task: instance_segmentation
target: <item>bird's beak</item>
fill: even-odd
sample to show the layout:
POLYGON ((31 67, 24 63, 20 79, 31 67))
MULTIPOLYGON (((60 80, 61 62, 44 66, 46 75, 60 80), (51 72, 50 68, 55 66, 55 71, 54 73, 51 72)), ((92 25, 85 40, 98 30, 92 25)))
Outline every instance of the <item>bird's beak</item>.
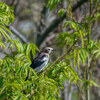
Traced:
POLYGON ((56 49, 54 49, 51 51, 56 51, 56 49))

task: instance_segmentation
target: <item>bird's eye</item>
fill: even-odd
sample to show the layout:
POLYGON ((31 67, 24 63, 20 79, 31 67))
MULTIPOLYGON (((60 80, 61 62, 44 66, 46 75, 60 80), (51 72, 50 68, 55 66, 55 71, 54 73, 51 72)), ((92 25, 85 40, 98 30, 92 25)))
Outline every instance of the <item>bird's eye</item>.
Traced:
POLYGON ((50 50, 49 48, 48 50, 50 50))

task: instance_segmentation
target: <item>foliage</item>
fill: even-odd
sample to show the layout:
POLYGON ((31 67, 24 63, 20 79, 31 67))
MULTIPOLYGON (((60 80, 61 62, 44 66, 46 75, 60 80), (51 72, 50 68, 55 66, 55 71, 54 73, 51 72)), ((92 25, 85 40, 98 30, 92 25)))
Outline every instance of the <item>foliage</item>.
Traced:
MULTIPOLYGON (((10 24, 13 20, 13 11, 8 6, 3 3, 2 2, 0 7, 2 8, 1 15, 2 13, 2 20, 0 20, 1 24, 4 24, 2 25, 0 25, 0 32, 3 37, 5 38, 7 44, 8 43, 9 43, 9 47, 6 49, 13 52, 10 54, 4 52, 6 56, 2 59, 0 59, 0 99, 6 99, 15 100, 19 99, 21 100, 25 99, 26 100, 30 99, 37 100, 58 100, 59 98, 59 87, 63 88, 61 83, 66 79, 76 84, 79 79, 76 72, 66 63, 61 61, 56 64, 56 68, 54 67, 53 67, 49 70, 47 74, 39 76, 35 73, 35 72, 30 66, 31 62, 30 57, 30 52, 32 52, 33 59, 37 53, 35 52, 40 50, 32 43, 23 44, 19 41, 17 40, 13 40, 10 38, 10 34, 7 33, 11 33, 7 28, 3 26, 5 24, 6 25, 10 24), (29 76, 30 76, 28 80, 26 82, 25 80, 27 75, 30 70, 29 76)), ((1 48, 5 48, 5 45, 1 40, 0 43, 1 48)), ((1 39, 1 36, 0 37, 1 39)))
MULTIPOLYGON (((30 99, 37 100, 59 100, 59 88, 63 89, 63 87, 62 83, 66 80, 68 80, 68 83, 73 83, 78 86, 78 83, 82 83, 83 88, 84 88, 90 85, 98 86, 92 79, 80 78, 77 73, 76 68, 77 66, 77 70, 80 70, 80 63, 85 64, 87 64, 86 68, 90 68, 91 62, 93 57, 98 57, 100 54, 100 47, 99 42, 91 40, 89 37, 90 31, 90 21, 96 19, 91 17, 90 17, 86 19, 84 18, 88 24, 87 23, 87 27, 85 27, 86 23, 79 23, 75 21, 71 20, 72 21, 65 21, 63 28, 69 27, 74 32, 70 33, 66 32, 62 32, 58 34, 56 39, 57 41, 57 45, 64 48, 64 51, 66 51, 72 46, 74 47, 73 48, 69 54, 70 55, 64 56, 63 60, 60 59, 57 63, 50 68, 46 73, 42 74, 36 74, 34 70, 30 67, 31 62, 30 57, 30 52, 32 52, 33 59, 37 53, 35 52, 40 50, 32 43, 22 44, 20 41, 11 39, 9 34, 7 33, 11 33, 7 28, 3 26, 4 24, 6 25, 10 24, 13 20, 13 18, 14 18, 12 9, 3 3, 0 2, 0 9, 2 9, 0 12, 2 16, 1 18, 0 16, 0 23, 3 24, 3 25, 0 25, 0 39, 2 34, 3 35, 7 43, 9 43, 9 47, 6 49, 13 52, 10 54, 4 52, 6 56, 2 59, 0 59, 0 99, 17 100, 21 100, 25 99, 26 100, 30 99), (26 82, 25 79, 29 72, 29 78, 26 82), (76 44, 77 42, 77 46, 73 46, 74 42, 76 44)), ((62 1, 60 0, 48 0, 47 3, 50 8, 50 9, 55 8, 58 3, 62 1)), ((0 41, 0 46, 1 48, 5 48, 4 42, 0 41)), ((59 14, 63 15, 62 14, 64 10, 63 9, 59 11, 59 14)))
POLYGON ((47 72, 48 77, 55 79, 55 81, 60 85, 58 86, 62 86, 62 84, 61 83, 65 81, 65 79, 69 80, 69 84, 71 82, 72 84, 72 82, 76 84, 78 79, 79 80, 80 80, 77 75, 77 74, 73 69, 70 65, 69 67, 69 64, 65 62, 61 61, 59 61, 55 66, 57 67, 52 67, 48 72, 48 74, 47 72))
POLYGON ((50 9, 51 10, 55 8, 56 8, 57 4, 61 2, 61 0, 47 0, 47 4, 50 9))
POLYGON ((9 49, 9 50, 15 48, 15 51, 13 51, 12 56, 6 53, 5 53, 6 55, 4 59, 0 61, 0 76, 2 80, 1 89, 0 93, 2 93, 1 96, 6 95, 7 98, 10 99, 27 99, 31 97, 31 95, 33 95, 32 98, 36 99, 39 98, 43 99, 50 98, 55 98, 55 97, 58 93, 57 83, 54 80, 47 77, 42 76, 42 77, 37 76, 33 69, 32 69, 29 67, 31 63, 30 56, 30 51, 32 50, 33 57, 35 55, 35 51, 37 50, 39 51, 37 47, 32 43, 24 44, 24 45, 19 42, 21 41, 14 40, 10 40, 7 42, 10 42, 9 49), (30 71, 30 78, 26 83, 25 79, 27 75, 28 71, 29 69, 30 71))
MULTIPOLYGON (((99 41, 95 41, 91 40, 90 36, 91 34, 91 27, 92 23, 96 22, 99 16, 98 15, 98 10, 99 6, 98 5, 98 1, 95 1, 95 2, 91 0, 90 5, 90 15, 87 17, 84 16, 81 23, 78 22, 73 19, 71 18, 73 18, 72 14, 69 14, 70 11, 68 11, 68 9, 67 8, 67 12, 68 15, 65 16, 70 16, 70 21, 65 21, 63 27, 64 28, 69 27, 70 31, 71 29, 72 31, 71 33, 65 32, 67 31, 61 32, 61 33, 57 35, 56 42, 57 40, 57 45, 64 48, 64 52, 65 51, 69 48, 76 42, 76 46, 75 44, 74 48, 70 54, 66 57, 64 57, 64 62, 67 63, 68 63, 69 60, 70 62, 69 66, 70 65, 73 65, 70 67, 76 69, 77 66, 77 72, 79 72, 83 73, 84 76, 82 76, 81 80, 83 80, 77 83, 81 84, 79 88, 79 93, 80 91, 80 90, 82 91, 81 94, 84 92, 86 92, 86 99, 87 100, 89 100, 89 95, 87 93, 90 93, 86 91, 88 91, 90 89, 90 85, 91 86, 99 87, 99 85, 97 85, 92 79, 91 74, 92 72, 92 76, 94 71, 93 69, 94 69, 92 64, 96 61, 96 57, 97 59, 100 55, 100 43, 99 41), (95 4, 96 8, 93 10, 97 10, 96 11, 92 16, 92 9, 91 5, 94 4, 95 4), (85 70, 83 70, 82 71, 81 66, 83 66, 85 70), (84 90, 81 89, 82 88, 84 88, 84 90)), ((62 10, 61 11, 59 10, 58 14, 60 14, 60 12, 62 16, 62 10)), ((80 79, 80 76, 79 77, 80 79)))
POLYGON ((63 16, 63 13, 65 9, 60 9, 58 12, 58 17, 59 15, 63 16))
POLYGON ((0 2, 0 24, 7 25, 13 22, 14 18, 13 9, 5 4, 6 3, 0 2))
POLYGON ((11 40, 10 35, 9 37, 8 33, 12 34, 7 28, 2 25, 8 25, 13 22, 14 18, 13 9, 5 4, 6 3, 0 2, 0 47, 2 48, 6 48, 5 44, 1 41, 2 36, 3 34, 3 36, 7 42, 7 39, 11 40))
POLYGON ((13 55, 10 55, 5 52, 6 55, 4 59, 0 61, 0 76, 2 80, 1 85, 1 89, 0 93, 2 93, 1 96, 6 95, 9 100, 10 98, 17 99, 25 99, 32 98, 36 100, 38 97, 38 100, 44 99, 47 100, 47 99, 49 100, 53 99, 53 100, 58 98, 58 92, 59 86, 62 87, 61 83, 66 79, 70 80, 72 82, 76 83, 79 78, 78 77, 76 73, 70 66, 66 65, 67 64, 63 62, 59 62, 56 66, 58 68, 54 68, 52 67, 46 76, 42 75, 43 76, 37 76, 37 75, 32 68, 29 67, 31 63, 30 56, 30 52, 31 50, 34 58, 34 56, 36 52, 34 51, 39 51, 38 49, 33 43, 21 44, 21 42, 17 40, 10 40, 7 42, 11 43, 9 45, 9 50, 14 50, 12 54, 13 55), (28 70, 30 70, 30 76, 28 81, 25 81, 25 79, 28 73, 28 70), (57 76, 55 76, 56 74, 57 76), (56 77, 56 79, 54 78, 56 77), (57 74, 58 73, 60 74, 57 74))
POLYGON ((100 44, 99 43, 96 45, 97 49, 92 53, 97 55, 96 56, 97 59, 100 55, 100 44))

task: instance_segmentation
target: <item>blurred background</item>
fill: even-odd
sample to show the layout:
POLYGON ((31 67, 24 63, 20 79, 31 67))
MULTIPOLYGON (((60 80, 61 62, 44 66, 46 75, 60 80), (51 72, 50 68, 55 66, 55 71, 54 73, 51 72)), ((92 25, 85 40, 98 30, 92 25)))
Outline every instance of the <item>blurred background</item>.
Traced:
MULTIPOLYGON (((66 27, 65 29, 62 29, 63 24, 66 18, 64 16, 64 18, 57 16, 59 9, 64 8, 66 9, 68 6, 68 0, 61 0, 63 1, 59 4, 57 6, 54 10, 50 10, 46 5, 46 0, 0 0, 8 5, 13 7, 14 11, 15 18, 14 21, 9 27, 13 34, 12 38, 15 39, 17 38, 19 40, 23 43, 26 43, 31 42, 37 45, 40 50, 41 50, 45 47, 49 46, 57 49, 57 51, 55 53, 51 54, 51 57, 50 62, 54 61, 58 56, 62 54, 63 50, 62 48, 58 48, 57 44, 56 43, 56 38, 55 40, 56 35, 65 30, 70 33, 73 31, 69 29, 71 28, 66 27)), ((77 87, 71 84, 67 84, 65 80, 65 83, 62 83, 64 87, 64 89, 60 90, 60 96, 62 100, 77 100, 78 96, 78 92, 77 87)), ((82 20, 84 14, 87 14, 88 16, 89 6, 89 2, 85 2, 81 4, 77 5, 77 2, 81 0, 73 0, 75 1, 71 4, 75 6, 76 4, 77 7, 73 12, 73 16, 74 16, 76 21, 81 23, 81 18, 82 20)), ((92 24, 91 36, 91 40, 92 39, 95 41, 100 39, 100 23, 98 20, 97 22, 92 24)), ((100 56, 96 62, 95 68, 95 72, 93 76, 93 79, 94 77, 96 83, 100 85, 100 56)), ((91 99, 89 100, 100 100, 100 89, 95 87, 92 87, 91 90, 91 99)), ((13 51, 7 51, 3 49, 1 50, 0 51, 0 58, 4 58, 5 54, 3 52, 5 51, 10 53, 13 51)), ((84 0, 82 1, 86 1, 88 0, 84 0)), ((8 46, 6 43, 6 47, 8 46)), ((80 67, 83 68, 83 66, 80 67)), ((81 73, 80 74, 81 76, 81 73)), ((84 97, 84 94, 83 95, 84 97)))

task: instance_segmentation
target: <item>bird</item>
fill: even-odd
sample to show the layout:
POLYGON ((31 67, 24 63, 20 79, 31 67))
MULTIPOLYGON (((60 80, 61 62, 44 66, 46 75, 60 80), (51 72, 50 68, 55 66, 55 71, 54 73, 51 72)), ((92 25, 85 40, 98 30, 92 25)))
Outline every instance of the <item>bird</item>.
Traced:
POLYGON ((56 50, 50 47, 46 47, 42 52, 40 52, 36 58, 34 58, 30 66, 30 67, 34 69, 36 73, 40 72, 47 64, 49 60, 49 54, 53 51, 54 51, 56 50))

